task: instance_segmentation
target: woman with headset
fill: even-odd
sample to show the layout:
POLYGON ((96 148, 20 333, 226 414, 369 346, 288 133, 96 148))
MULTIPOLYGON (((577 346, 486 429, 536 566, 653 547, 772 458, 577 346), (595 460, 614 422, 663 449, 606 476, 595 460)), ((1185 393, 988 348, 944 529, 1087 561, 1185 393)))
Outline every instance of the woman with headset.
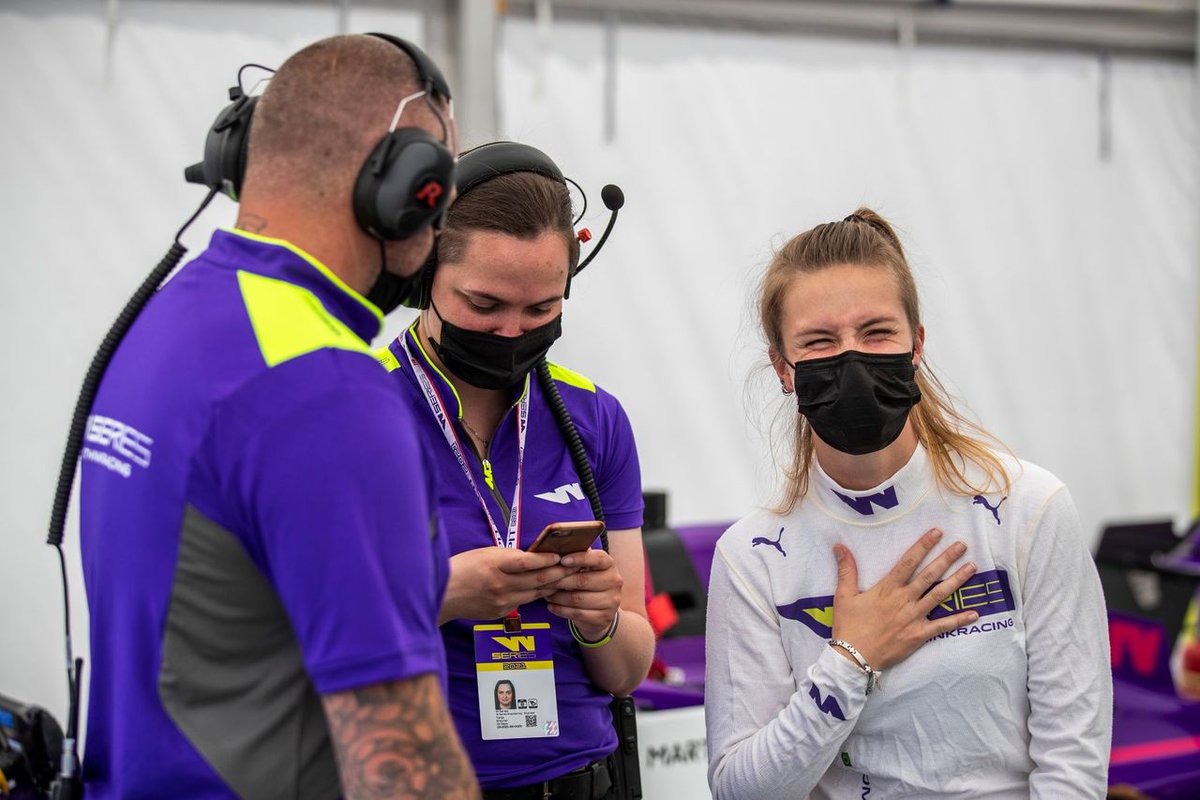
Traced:
POLYGON ((499 141, 464 153, 458 163, 457 192, 415 303, 422 308, 418 321, 380 353, 421 427, 434 474, 438 520, 451 541, 451 573, 440 616, 449 670, 449 703, 461 736, 489 800, 620 797, 610 700, 630 692, 646 676, 655 641, 645 613, 640 471, 631 426, 619 402, 584 376, 543 359, 560 332, 563 302, 580 257, 567 184, 555 163, 534 147, 499 141), (608 527, 607 550, 586 544, 597 534, 593 529, 573 553, 530 552, 530 545, 548 524, 597 519, 602 514, 608 527), (495 685, 500 671, 520 681, 516 712, 496 709, 495 685))
POLYGON ((868 208, 839 221, 820 225, 789 240, 769 263, 758 297, 761 326, 782 391, 799 405, 788 438, 794 452, 779 508, 752 512, 722 535, 714 555, 708 607, 706 712, 712 793, 719 798, 882 797, 1096 798, 1104 796, 1113 712, 1104 599, 1071 499, 1061 480, 1015 456, 958 411, 929 369, 914 277, 892 226, 868 208))

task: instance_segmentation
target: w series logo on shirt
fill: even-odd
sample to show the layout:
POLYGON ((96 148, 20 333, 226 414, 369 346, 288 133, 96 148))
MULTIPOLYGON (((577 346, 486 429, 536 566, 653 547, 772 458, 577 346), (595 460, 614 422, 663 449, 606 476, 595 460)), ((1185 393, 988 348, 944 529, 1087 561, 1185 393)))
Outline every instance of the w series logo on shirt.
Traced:
POLYGON ((550 502, 564 505, 568 504, 573 500, 584 500, 584 495, 578 482, 573 482, 556 487, 554 490, 534 495, 537 498, 550 502))
POLYGON ((839 498, 851 508, 861 515, 870 516, 875 514, 875 505, 884 510, 895 508, 899 502, 894 485, 881 491, 864 497, 853 497, 845 495, 835 490, 831 490, 839 498))
MULTIPOLYGON (((991 570, 973 575, 969 580, 930 612, 929 619, 939 619, 962 611, 975 610, 981 617, 1015 610, 1015 605, 1006 570, 991 570)), ((803 624, 823 639, 831 639, 833 616, 833 595, 799 598, 794 602, 776 607, 780 616, 803 624)))
POLYGON ((810 685, 809 696, 822 712, 833 717, 838 720, 845 721, 845 715, 836 698, 833 694, 827 694, 823 700, 816 685, 810 685))
POLYGON ((90 461, 128 478, 132 473, 132 465, 145 468, 150 466, 152 438, 121 421, 100 415, 90 415, 84 440, 110 452, 84 446, 81 456, 82 460, 90 461))

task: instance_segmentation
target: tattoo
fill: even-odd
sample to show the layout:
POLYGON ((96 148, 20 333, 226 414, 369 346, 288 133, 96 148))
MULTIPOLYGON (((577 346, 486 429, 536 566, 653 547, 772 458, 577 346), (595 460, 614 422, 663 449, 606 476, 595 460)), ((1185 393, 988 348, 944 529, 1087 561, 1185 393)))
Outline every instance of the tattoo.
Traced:
POLYGON ((267 220, 261 216, 251 213, 243 213, 239 216, 236 224, 238 228, 254 233, 261 233, 267 227, 267 220))
POLYGON ((463 751, 444 701, 438 679, 433 673, 409 679, 382 683, 326 695, 323 700, 332 738, 336 746, 343 789, 347 800, 372 800, 380 798, 479 798, 479 789, 471 765, 463 751))

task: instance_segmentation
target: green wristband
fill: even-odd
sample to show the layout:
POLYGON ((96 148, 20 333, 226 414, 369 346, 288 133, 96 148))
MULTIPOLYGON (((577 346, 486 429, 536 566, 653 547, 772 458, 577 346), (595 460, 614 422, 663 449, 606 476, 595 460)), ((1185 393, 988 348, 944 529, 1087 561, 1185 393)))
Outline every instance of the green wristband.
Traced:
POLYGON ((599 647, 604 645, 611 641, 617 629, 620 615, 620 609, 618 608, 615 613, 610 627, 601 639, 594 641, 589 641, 582 636, 573 620, 568 620, 568 624, 573 637, 577 643, 584 647, 593 648, 599 647))

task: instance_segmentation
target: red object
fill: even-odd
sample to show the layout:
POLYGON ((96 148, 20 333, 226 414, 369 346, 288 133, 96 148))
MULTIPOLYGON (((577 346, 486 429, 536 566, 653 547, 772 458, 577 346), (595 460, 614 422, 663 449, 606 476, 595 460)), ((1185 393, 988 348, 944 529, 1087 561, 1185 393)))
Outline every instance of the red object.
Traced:
MULTIPOLYGON (((644 582, 647 616, 656 638, 660 638, 663 632, 678 621, 678 614, 668 593, 654 593, 652 576, 648 565, 649 559, 644 549, 643 554, 646 566, 644 576, 644 582)), ((666 678, 668 667, 664 659, 656 654, 648 670, 647 679, 661 681, 666 678)))
POLYGON ((578 232, 577 237, 580 242, 585 243, 591 240, 592 235, 589 229, 585 227, 586 228, 581 228, 578 232))
POLYGON ((1183 654, 1183 669, 1190 672, 1200 672, 1200 640, 1193 640, 1186 645, 1183 654))
POLYGON ((660 635, 678 622, 679 616, 676 608, 668 593, 662 592, 655 595, 647 604, 647 611, 648 619, 656 636, 660 635))
POLYGON ((1115 765, 1130 762, 1142 761, 1157 758, 1165 758, 1200 752, 1200 736, 1184 736, 1145 743, 1119 746, 1114 746, 1111 751, 1110 763, 1115 765))
POLYGON ((663 681, 667 674, 667 666, 665 662, 661 657, 655 656, 648 670, 647 678, 651 680, 663 681))
POLYGON ((416 197, 426 203, 429 208, 434 208, 439 198, 444 191, 442 185, 436 181, 431 179, 418 191, 416 197))
POLYGON ((1143 623, 1128 619, 1109 618, 1109 632, 1111 663, 1114 668, 1127 669, 1143 677, 1151 677, 1160 669, 1166 669, 1160 662, 1164 634, 1162 628, 1156 625, 1143 623))
POLYGON ((1179 695, 1185 698, 1193 700, 1200 700, 1200 641, 1193 640, 1186 645, 1183 652, 1181 669, 1176 681, 1176 688, 1179 695))

